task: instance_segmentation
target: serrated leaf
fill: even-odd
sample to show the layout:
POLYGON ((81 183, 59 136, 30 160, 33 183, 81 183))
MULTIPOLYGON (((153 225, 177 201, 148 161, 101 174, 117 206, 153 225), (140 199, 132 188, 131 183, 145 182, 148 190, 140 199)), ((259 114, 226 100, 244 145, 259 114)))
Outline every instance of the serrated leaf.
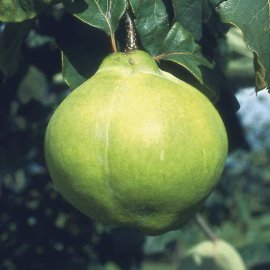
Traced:
POLYGON ((130 3, 135 16, 135 23, 136 29, 138 33, 142 44, 145 50, 147 50, 150 54, 154 56, 160 53, 162 48, 163 41, 165 38, 169 30, 169 26, 168 17, 165 6, 161 0, 144 0, 138 1, 130 0, 130 3))
POLYGON ((203 264, 204 260, 211 259, 215 262, 216 267, 210 269, 229 270, 227 269, 234 270, 245 270, 246 268, 244 263, 240 255, 236 249, 230 244, 222 240, 217 240, 215 241, 204 241, 198 244, 192 248, 187 252, 186 256, 190 256, 194 258, 195 265, 199 266, 203 264))
POLYGON ((21 45, 25 37, 32 25, 32 21, 27 21, 19 24, 11 23, 6 25, 3 32, 0 35, 0 69, 7 78, 13 76, 16 71, 18 67, 19 63, 21 59, 21 45))
POLYGON ((252 0, 227 0, 219 5, 218 11, 220 15, 223 22, 232 24, 240 28, 243 34, 246 45, 257 55, 258 59, 257 63, 260 63, 256 67, 257 79, 257 83, 256 87, 258 91, 264 89, 265 86, 270 87, 270 53, 269 49, 270 43, 270 4, 269 0, 254 1, 252 0))
MULTIPOLYGON (((205 73, 205 69, 212 69, 213 66, 202 54, 200 46, 196 43, 194 37, 178 23, 175 23, 167 35, 165 40, 163 44, 162 53, 155 58, 158 60, 168 60, 176 63, 182 66, 188 70, 201 84, 205 84, 205 80, 204 76, 206 72, 205 73)), ((207 88, 205 93, 211 100, 216 101, 217 97, 217 93, 212 88, 207 88)))
POLYGON ((9 22, 22 22, 22 21, 34 18, 39 13, 45 8, 50 5, 57 1, 53 0, 4 0, 0 0, 0 21, 9 22))
POLYGON ((64 0, 64 5, 67 10, 72 14, 91 26, 98 28, 104 31, 109 35, 111 35, 115 32, 118 27, 119 21, 126 9, 126 0, 78 0, 74 1, 70 0, 64 0))

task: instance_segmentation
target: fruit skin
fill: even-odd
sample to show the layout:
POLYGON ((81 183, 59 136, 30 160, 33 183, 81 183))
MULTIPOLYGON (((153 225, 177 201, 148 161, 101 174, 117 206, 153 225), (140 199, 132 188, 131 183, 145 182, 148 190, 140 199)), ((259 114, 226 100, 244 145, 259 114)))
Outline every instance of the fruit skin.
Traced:
POLYGON ((208 99, 195 88, 167 73, 160 70, 154 61, 147 53, 138 50, 128 53, 114 53, 105 58, 96 74, 76 89, 62 102, 53 115, 48 126, 45 139, 45 155, 49 171, 55 184, 66 199, 83 213, 104 223, 135 227, 149 235, 155 235, 179 228, 188 222, 215 186, 223 170, 227 152, 227 135, 222 121, 217 111, 208 99))

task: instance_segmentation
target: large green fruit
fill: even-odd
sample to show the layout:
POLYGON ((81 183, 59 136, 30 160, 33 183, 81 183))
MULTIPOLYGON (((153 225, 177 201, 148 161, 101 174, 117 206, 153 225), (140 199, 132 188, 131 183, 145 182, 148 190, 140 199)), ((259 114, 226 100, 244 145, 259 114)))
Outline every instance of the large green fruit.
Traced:
POLYGON ((45 142, 45 152, 49 171, 55 184, 66 199, 83 213, 104 223, 136 227, 147 234, 154 235, 178 228, 186 223, 213 189, 222 172, 227 153, 227 137, 221 118, 209 100, 195 88, 160 70, 152 58, 143 51, 134 51, 130 53, 114 53, 106 58, 95 75, 80 86, 67 97, 54 113, 48 127, 45 142))

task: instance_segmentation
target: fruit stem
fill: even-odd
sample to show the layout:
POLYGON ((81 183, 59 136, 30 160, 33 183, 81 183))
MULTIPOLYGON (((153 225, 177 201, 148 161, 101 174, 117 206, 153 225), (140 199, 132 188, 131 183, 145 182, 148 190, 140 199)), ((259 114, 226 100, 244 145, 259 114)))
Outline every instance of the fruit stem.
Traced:
POLYGON ((138 48, 137 43, 135 27, 128 10, 127 8, 126 13, 126 29, 127 33, 126 46, 125 51, 130 51, 134 50, 138 48))
POLYGON ((197 224, 202 230, 205 234, 211 241, 215 242, 218 238, 214 233, 207 223, 206 222, 204 218, 203 218, 201 214, 198 213, 195 215, 195 219, 197 224))
POLYGON ((117 52, 116 42, 114 33, 112 33, 110 34, 112 47, 113 52, 117 52))

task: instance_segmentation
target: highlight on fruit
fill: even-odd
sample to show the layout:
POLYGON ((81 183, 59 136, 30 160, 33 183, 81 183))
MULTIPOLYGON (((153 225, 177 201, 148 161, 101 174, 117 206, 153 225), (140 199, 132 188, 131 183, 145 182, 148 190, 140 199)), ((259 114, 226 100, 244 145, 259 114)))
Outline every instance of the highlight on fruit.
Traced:
POLYGON ((182 227, 190 220, 216 185, 222 173, 227 154, 228 143, 225 129, 221 118, 214 106, 200 91, 170 74, 160 70, 151 56, 139 49, 128 53, 114 53, 105 58, 95 75, 77 88, 61 103, 50 120, 45 137, 45 157, 51 177, 61 194, 75 207, 88 216, 104 223, 137 228, 147 235, 156 235, 182 227))

